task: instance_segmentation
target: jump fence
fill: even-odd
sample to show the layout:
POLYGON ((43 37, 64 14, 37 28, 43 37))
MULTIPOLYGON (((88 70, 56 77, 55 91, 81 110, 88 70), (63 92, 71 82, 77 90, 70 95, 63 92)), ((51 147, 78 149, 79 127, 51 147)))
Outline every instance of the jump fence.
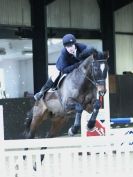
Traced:
POLYGON ((88 137, 84 136, 78 137, 72 137, 44 139, 14 140, 4 140, 3 112, 2 106, 0 106, 0 155, 0 167, 1 177, 60 177, 88 177, 86 176, 95 177, 106 177, 104 176, 113 177, 120 177, 118 176, 132 177, 133 165, 133 136, 129 135, 124 135, 123 133, 114 132, 112 130, 104 136, 94 137, 88 137))
POLYGON ((104 176, 108 171, 108 176, 120 176, 120 174, 130 177, 132 173, 133 167, 132 168, 133 160, 133 146, 128 144, 132 141, 132 137, 118 137, 114 136, 110 137, 100 136, 102 137, 94 137, 84 138, 80 137, 70 138, 61 138, 45 139, 23 140, 8 140, 4 142, 3 159, 2 163, 3 165, 3 171, 4 177, 28 177, 26 176, 34 177, 32 176, 39 177, 74 177, 72 176, 81 177, 87 177, 88 175, 93 176, 104 176), (44 147, 42 151, 40 147, 44 147), (25 150, 26 147, 29 150, 25 150), (43 160, 41 161, 42 156, 43 160))

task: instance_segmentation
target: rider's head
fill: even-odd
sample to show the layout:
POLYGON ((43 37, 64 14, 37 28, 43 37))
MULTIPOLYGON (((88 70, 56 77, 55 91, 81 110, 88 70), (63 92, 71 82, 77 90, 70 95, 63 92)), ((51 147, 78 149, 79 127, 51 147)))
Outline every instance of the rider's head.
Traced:
POLYGON ((70 46, 76 43, 76 39, 74 35, 70 34, 66 34, 63 38, 63 43, 64 47, 69 46, 70 46))
POLYGON ((76 39, 74 35, 70 34, 66 34, 63 38, 63 44, 66 49, 69 53, 73 54, 76 49, 75 45, 76 41, 76 39))

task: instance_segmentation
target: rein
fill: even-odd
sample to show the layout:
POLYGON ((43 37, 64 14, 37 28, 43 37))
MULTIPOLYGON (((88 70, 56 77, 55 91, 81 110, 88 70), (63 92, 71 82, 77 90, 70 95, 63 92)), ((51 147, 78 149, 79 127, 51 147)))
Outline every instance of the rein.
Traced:
MULTIPOLYGON (((87 76, 84 77, 88 80, 96 87, 97 85, 96 81, 94 81, 87 76)), ((94 78, 94 77, 93 76, 93 78, 94 78)))
MULTIPOLYGON (((92 72, 93 80, 82 72, 81 69, 79 71, 84 75, 86 79, 90 81, 95 87, 97 86, 96 79, 95 81, 93 69, 92 70, 92 72)), ((93 62, 91 62, 92 67, 93 68, 93 62)))

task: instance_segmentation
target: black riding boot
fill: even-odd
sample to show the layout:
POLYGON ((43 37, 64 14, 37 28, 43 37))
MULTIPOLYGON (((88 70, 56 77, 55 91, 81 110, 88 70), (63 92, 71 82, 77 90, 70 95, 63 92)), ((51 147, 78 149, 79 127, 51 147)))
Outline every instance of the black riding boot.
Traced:
POLYGON ((47 91, 52 87, 54 83, 51 79, 50 77, 45 84, 41 89, 40 92, 39 92, 34 95, 34 99, 39 101, 42 97, 44 97, 47 91))

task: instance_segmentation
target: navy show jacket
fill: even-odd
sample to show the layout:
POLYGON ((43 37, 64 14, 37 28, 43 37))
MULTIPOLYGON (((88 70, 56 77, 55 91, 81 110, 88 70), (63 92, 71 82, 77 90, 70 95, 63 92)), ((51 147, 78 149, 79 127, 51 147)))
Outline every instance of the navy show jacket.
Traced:
POLYGON ((80 43, 76 43, 75 45, 77 49, 76 57, 68 52, 65 47, 63 48, 59 57, 56 63, 56 66, 59 71, 63 73, 67 73, 67 74, 71 72, 74 69, 79 66, 79 62, 82 60, 83 60, 89 56, 94 52, 92 51, 96 51, 96 49, 88 47, 87 45, 80 43))

